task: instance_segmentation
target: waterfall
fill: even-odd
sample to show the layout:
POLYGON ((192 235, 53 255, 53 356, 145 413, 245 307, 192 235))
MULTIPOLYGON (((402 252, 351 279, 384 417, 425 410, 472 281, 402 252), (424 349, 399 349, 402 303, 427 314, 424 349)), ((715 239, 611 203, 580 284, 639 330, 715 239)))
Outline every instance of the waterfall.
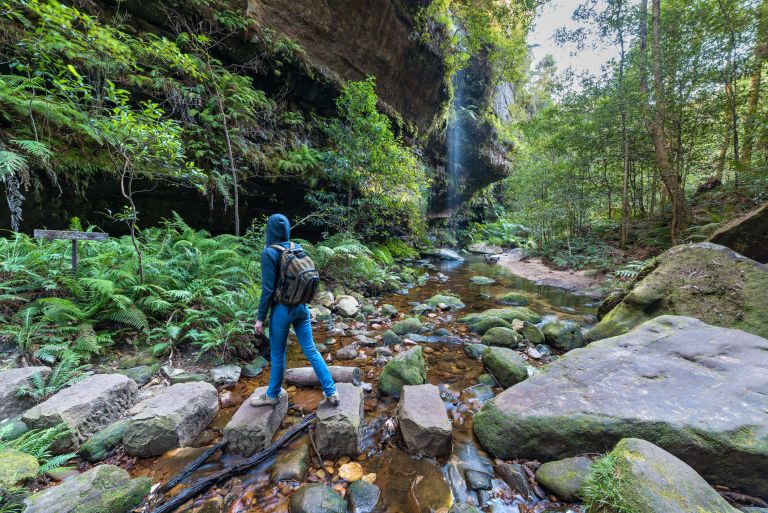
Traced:
POLYGON ((464 71, 460 70, 452 76, 453 94, 452 110, 447 133, 447 149, 446 153, 447 169, 447 202, 449 217, 454 213, 458 206, 461 187, 461 166, 463 158, 462 151, 462 139, 464 135, 463 117, 464 99, 464 71))

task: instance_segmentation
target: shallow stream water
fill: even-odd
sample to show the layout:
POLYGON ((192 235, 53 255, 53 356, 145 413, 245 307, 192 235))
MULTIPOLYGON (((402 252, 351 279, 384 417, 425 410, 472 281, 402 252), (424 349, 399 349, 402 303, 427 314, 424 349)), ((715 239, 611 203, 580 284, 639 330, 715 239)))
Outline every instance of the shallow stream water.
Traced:
MULTIPOLYGON (((376 511, 380 513, 412 513, 447 512, 452 503, 469 503, 494 513, 529 513, 581 511, 579 506, 553 502, 538 488, 539 495, 527 500, 516 494, 495 475, 492 490, 485 492, 468 491, 464 471, 470 469, 493 474, 494 461, 479 445, 472 432, 472 418, 486 397, 476 397, 474 387, 483 370, 481 363, 466 356, 461 345, 424 343, 428 381, 439 387, 453 425, 453 446, 451 456, 435 459, 412 456, 405 451, 397 436, 387 430, 387 421, 394 416, 397 402, 389 398, 378 398, 375 388, 381 368, 372 364, 374 348, 362 348, 366 358, 348 361, 332 361, 336 365, 356 365, 363 369, 365 382, 374 384, 374 391, 365 395, 366 426, 363 451, 356 459, 367 473, 376 473, 375 484, 381 488, 382 496, 376 511)), ((437 293, 450 293, 461 298, 467 307, 455 313, 435 312, 423 317, 423 322, 466 339, 479 339, 455 319, 467 313, 498 307, 498 298, 511 291, 524 293, 530 301, 529 306, 546 320, 556 318, 582 321, 596 311, 594 300, 559 288, 543 285, 518 277, 500 266, 487 263, 480 257, 471 257, 464 262, 431 261, 420 264, 431 276, 425 285, 382 297, 377 304, 389 303, 408 316, 413 302, 423 302, 437 293), (485 276, 496 281, 489 285, 476 285, 469 280, 474 276, 485 276), (449 278, 443 282, 436 278, 438 272, 449 278)), ((255 469, 177 510, 201 513, 287 512, 289 496, 301 483, 271 484, 269 476, 272 458, 255 469)), ((235 405, 222 409, 215 420, 192 447, 174 450, 156 459, 140 460, 133 465, 132 474, 150 476, 154 483, 165 482, 220 438, 222 430, 241 402, 268 380, 268 368, 257 378, 240 380, 228 397, 235 405)), ((389 328, 390 319, 369 319, 365 322, 348 321, 342 335, 338 325, 315 324, 315 340, 328 346, 327 360, 339 348, 354 341, 353 331, 368 331, 372 338, 389 328)), ((282 424, 282 431, 299 421, 303 413, 313 411, 323 396, 319 389, 288 387, 292 407, 282 424)), ((311 449, 308 482, 324 482, 343 494, 347 483, 339 479, 334 470, 350 459, 323 462, 311 449)), ((240 461, 238 456, 216 454, 185 482, 190 482, 240 461)), ((290 344, 288 367, 308 365, 296 344, 290 344)), ((304 435, 282 451, 309 442, 304 435)), ((534 470, 536 462, 520 462, 534 470)))

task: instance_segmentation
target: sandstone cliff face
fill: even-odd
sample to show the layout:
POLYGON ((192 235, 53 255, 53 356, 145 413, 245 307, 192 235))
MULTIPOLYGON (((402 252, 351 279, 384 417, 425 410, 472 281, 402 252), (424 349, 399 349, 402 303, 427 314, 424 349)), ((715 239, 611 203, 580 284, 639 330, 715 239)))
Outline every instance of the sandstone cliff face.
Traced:
POLYGON ((429 2, 391 0, 249 0, 246 7, 246 16, 257 20, 261 25, 278 31, 300 43, 315 66, 329 71, 343 80, 360 80, 370 75, 376 76, 378 97, 388 106, 391 113, 397 112, 407 122, 411 122, 422 131, 428 130, 448 99, 448 89, 445 78, 446 70, 442 58, 416 39, 414 15, 420 4, 429 2))

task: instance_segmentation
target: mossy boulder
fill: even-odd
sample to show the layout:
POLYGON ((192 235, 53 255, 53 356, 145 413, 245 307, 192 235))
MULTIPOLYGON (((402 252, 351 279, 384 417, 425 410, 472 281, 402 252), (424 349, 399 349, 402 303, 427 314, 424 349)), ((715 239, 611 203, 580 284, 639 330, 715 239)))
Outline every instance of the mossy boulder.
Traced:
POLYGON ((131 479, 127 471, 119 467, 111 465, 99 465, 83 473, 66 479, 63 483, 39 492, 24 500, 26 508, 23 513, 106 513, 127 513, 138 507, 149 492, 151 484, 150 479, 145 477, 131 479))
POLYGON ((309 447, 308 443, 303 443, 296 448, 279 456, 276 460, 271 471, 271 479, 273 483, 284 481, 295 481, 302 482, 305 478, 309 461, 309 447))
POLYGON ((516 319, 534 324, 540 323, 541 317, 535 312, 527 307, 507 307, 505 308, 496 308, 469 314, 461 318, 460 322, 468 324, 473 331, 479 332, 479 328, 483 326, 482 322, 488 319, 501 319, 507 323, 507 327, 511 327, 511 323, 516 319))
POLYGON ((100 461, 108 457, 111 452, 117 445, 121 443, 128 423, 128 419, 123 419, 115 422, 102 429, 81 446, 79 453, 83 458, 91 462, 100 461))
POLYGON ((527 367, 524 359, 516 352, 510 349, 501 347, 490 347, 483 353, 482 362, 499 384, 505 388, 510 387, 526 379, 528 375, 527 367))
POLYGON ((476 360, 480 360, 483 354, 488 347, 483 344, 474 343, 472 344, 468 344, 464 346, 464 351, 467 356, 476 360))
POLYGON ((739 329, 764 337, 768 336, 768 267, 724 247, 710 243, 698 243, 673 247, 657 258, 655 267, 635 282, 631 290, 618 305, 605 315, 602 319, 587 335, 589 340, 597 340, 626 333, 636 326, 656 316, 669 314, 693 317, 713 325, 739 329))
POLYGON ((456 310, 464 308, 465 304, 461 300, 460 298, 452 295, 442 294, 438 294, 431 297, 427 302, 428 305, 434 307, 438 307, 438 305, 445 305, 451 310, 456 310))
POLYGON ((509 328, 503 327, 494 327, 487 331, 482 338, 482 344, 489 346, 516 348, 523 340, 523 336, 520 334, 509 328))
POLYGON ((136 382, 138 386, 142 386, 149 382, 157 371, 158 371, 160 367, 159 363, 154 365, 142 365, 118 371, 119 373, 124 375, 136 382))
POLYGON ((662 316, 645 323, 628 334, 596 342, 568 353, 545 367, 536 375, 508 389, 484 404, 474 419, 474 431, 483 447, 497 457, 534 459, 549 461, 586 453, 601 453, 626 437, 644 438, 681 458, 710 482, 722 484, 752 495, 768 498, 768 482, 765 478, 765 463, 768 459, 768 395, 754 392, 768 389, 768 340, 742 331, 711 326, 693 318, 662 316))
POLYGON ((381 311, 382 315, 384 315, 388 317, 395 317, 399 314, 397 308, 390 304, 383 304, 381 307, 381 311))
POLYGON ((391 330, 386 330, 382 335, 382 341, 387 345, 395 345, 401 342, 401 338, 395 332, 391 330))
POLYGON ((594 465, 580 493, 591 510, 602 510, 605 505, 608 511, 622 511, 634 513, 738 513, 733 507, 699 475, 688 465, 670 453, 645 440, 629 438, 620 441, 610 453, 594 465))
POLYGON ((541 485, 548 491, 562 500, 571 502, 579 500, 579 492, 588 476, 592 465, 592 460, 586 457, 581 456, 543 463, 537 470, 535 475, 537 482, 541 485))
POLYGON ((40 465, 35 457, 14 449, 5 449, 0 452, 0 488, 11 488, 22 484, 27 481, 35 478, 40 468, 40 465))
POLYGON ((384 367, 380 376, 378 388, 381 393, 392 396, 399 396, 404 385, 417 385, 426 383, 426 374, 424 358, 421 346, 416 346, 409 350, 401 353, 389 361, 384 367))
POLYGON ((504 305, 515 306, 527 306, 530 302, 528 297, 524 294, 516 292, 510 292, 501 297, 498 302, 504 305))
POLYGON ((400 336, 410 333, 420 333, 422 325, 420 320, 417 318, 407 318, 394 324, 391 329, 394 333, 400 336))
POLYGON ((305 484, 295 491, 291 497, 289 503, 289 513, 346 513, 346 505, 344 500, 339 494, 329 487, 319 483, 313 484, 305 484))
POLYGON ((524 338, 530 342, 535 345, 544 343, 545 339, 544 335, 540 329, 534 324, 524 322, 522 328, 520 332, 524 338))
POLYGON ((578 323, 571 321, 555 321, 544 324, 541 330, 547 343, 552 347, 560 351, 565 352, 584 346, 584 338, 578 323))
POLYGON ((499 327, 511 328, 511 324, 503 319, 496 317, 487 317, 479 320, 470 325, 471 329, 475 332, 482 335, 492 328, 499 327))

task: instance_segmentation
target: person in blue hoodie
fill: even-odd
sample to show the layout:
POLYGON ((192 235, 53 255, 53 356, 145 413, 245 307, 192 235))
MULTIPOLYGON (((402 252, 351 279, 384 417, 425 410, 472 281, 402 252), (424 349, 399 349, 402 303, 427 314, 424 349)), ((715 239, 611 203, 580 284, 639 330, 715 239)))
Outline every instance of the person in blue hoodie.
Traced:
POLYGON ((266 393, 251 400, 252 406, 276 405, 285 391, 281 389, 286 366, 286 349, 289 330, 292 325, 302 351, 313 368, 322 387, 325 400, 334 406, 339 405, 339 396, 327 365, 315 345, 313 338, 308 304, 289 306, 278 303, 273 300, 273 295, 279 279, 279 269, 281 254, 279 250, 270 246, 278 244, 286 248, 290 248, 290 223, 282 213, 269 216, 267 223, 266 244, 261 255, 262 291, 256 321, 254 328, 257 334, 264 334, 264 322, 271 308, 270 327, 271 365, 269 383, 266 393))

